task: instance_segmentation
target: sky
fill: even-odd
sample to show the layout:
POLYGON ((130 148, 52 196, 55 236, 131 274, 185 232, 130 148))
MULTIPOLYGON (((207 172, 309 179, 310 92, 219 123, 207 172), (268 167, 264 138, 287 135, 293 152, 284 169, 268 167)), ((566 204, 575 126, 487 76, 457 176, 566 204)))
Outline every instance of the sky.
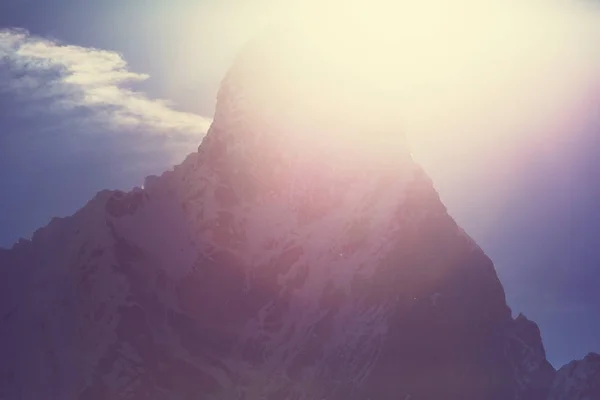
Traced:
MULTIPOLYGON (((560 11, 541 13, 536 8, 496 19, 499 30, 485 32, 492 42, 477 42, 482 26, 457 34, 455 43, 464 43, 461 57, 442 52, 418 53, 418 57, 407 57, 405 51, 389 60, 405 67, 403 115, 414 155, 431 176, 451 214, 493 259, 515 315, 521 311, 540 326, 549 359, 556 367, 600 348, 600 202, 600 65, 600 29, 600 13, 591 1, 563 0, 560 11), (487 65, 481 61, 488 48, 500 48, 512 34, 510 46, 489 56, 487 65), (568 12, 571 3, 579 5, 577 13, 568 12)), ((104 0, 3 0, 0 4, 0 234, 0 247, 9 247, 20 237, 28 237, 55 216, 69 216, 100 190, 138 187, 147 175, 161 173, 196 149, 209 125, 219 81, 242 45, 280 13, 284 2, 272 0, 104 0)), ((425 40, 434 31, 420 23, 419 40, 425 40)), ((439 50, 448 48, 448 43, 437 44, 439 50)))

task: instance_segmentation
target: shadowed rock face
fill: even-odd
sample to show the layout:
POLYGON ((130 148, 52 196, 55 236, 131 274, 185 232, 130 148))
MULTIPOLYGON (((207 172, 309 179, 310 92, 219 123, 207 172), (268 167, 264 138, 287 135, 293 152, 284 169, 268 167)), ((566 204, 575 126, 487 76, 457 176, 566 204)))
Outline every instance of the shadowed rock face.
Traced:
POLYGON ((595 353, 590 353, 582 360, 574 361, 564 366, 558 371, 550 393, 549 400, 572 399, 580 400, 587 399, 600 399, 600 355, 595 353))
MULTIPOLYGON (((286 130, 294 125, 284 117, 272 120, 257 112, 245 55, 239 59, 224 81, 219 95, 215 121, 200 147, 181 164, 128 193, 102 191, 71 218, 57 219, 8 251, 0 251, 0 399, 206 399, 223 400, 286 399, 523 400, 595 398, 594 356, 564 368, 557 374, 547 362, 537 326, 522 315, 513 320, 491 260, 451 219, 427 175, 411 160, 408 149, 401 146, 380 157, 349 155, 347 143, 332 143, 326 133, 309 135, 311 142, 298 147, 298 137, 286 130), (575 389, 565 383, 577 371, 575 389)), ((273 89, 279 87, 265 73, 254 76, 273 89)), ((276 104, 283 114, 290 105, 276 104)))

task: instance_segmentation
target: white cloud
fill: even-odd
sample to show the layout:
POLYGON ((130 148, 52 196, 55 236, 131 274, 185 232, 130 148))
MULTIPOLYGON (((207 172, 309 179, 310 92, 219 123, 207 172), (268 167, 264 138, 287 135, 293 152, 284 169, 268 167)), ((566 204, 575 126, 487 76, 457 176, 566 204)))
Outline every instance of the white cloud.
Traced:
POLYGON ((130 71, 126 62, 118 53, 99 49, 63 44, 56 41, 34 36, 23 30, 0 30, 0 91, 8 92, 25 100, 49 100, 50 104, 43 109, 55 113, 69 112, 84 107, 87 111, 85 118, 91 118, 95 123, 107 124, 114 128, 143 128, 155 133, 201 135, 205 133, 210 123, 209 119, 190 113, 178 111, 168 101, 150 98, 147 94, 127 88, 127 84, 147 80, 149 75, 130 71))

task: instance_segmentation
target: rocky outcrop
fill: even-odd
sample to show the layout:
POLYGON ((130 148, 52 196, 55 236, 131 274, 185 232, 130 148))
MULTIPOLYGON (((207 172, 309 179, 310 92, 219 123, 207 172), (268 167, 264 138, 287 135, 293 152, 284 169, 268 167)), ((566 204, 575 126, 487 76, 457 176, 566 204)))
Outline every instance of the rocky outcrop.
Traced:
POLYGON ((545 350, 543 346, 539 329, 535 323, 529 320, 524 315, 519 314, 512 325, 507 336, 508 340, 507 354, 512 361, 513 371, 513 375, 516 385, 517 399, 546 399, 555 376, 556 371, 546 359, 545 350))
POLYGON ((560 400, 565 399, 582 400, 587 399, 591 400, 600 399, 600 355, 595 353, 589 353, 583 360, 573 361, 560 369, 556 375, 556 378, 552 386, 549 400, 560 400))

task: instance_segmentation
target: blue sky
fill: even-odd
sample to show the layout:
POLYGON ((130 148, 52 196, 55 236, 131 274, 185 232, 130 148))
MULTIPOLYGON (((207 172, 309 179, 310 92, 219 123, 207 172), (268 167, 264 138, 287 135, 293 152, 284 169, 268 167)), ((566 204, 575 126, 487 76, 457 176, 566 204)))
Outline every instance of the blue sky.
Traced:
MULTIPOLYGON (((20 237, 26 237, 52 217, 70 215, 98 191, 105 188, 126 189, 141 183, 146 175, 163 172, 197 147, 212 115, 218 82, 241 45, 269 18, 276 2, 272 1, 108 0, 5 0, 0 3, 0 231, 0 246, 8 247, 20 237)), ((539 323, 550 360, 557 366, 592 351, 600 352, 600 214, 600 157, 600 79, 587 81, 578 94, 576 112, 568 112, 565 126, 549 128, 562 131, 561 135, 539 135, 535 146, 490 147, 480 150, 486 157, 470 158, 455 150, 421 157, 450 212, 494 260, 514 313, 522 312, 539 323)))

